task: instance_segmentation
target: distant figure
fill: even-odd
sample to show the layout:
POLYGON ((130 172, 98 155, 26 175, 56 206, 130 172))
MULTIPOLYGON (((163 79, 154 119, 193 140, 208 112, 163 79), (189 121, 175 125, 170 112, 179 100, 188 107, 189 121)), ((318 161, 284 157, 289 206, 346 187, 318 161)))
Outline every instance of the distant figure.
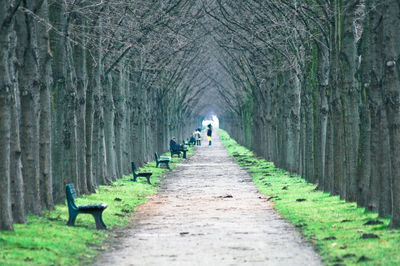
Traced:
POLYGON ((194 133, 197 146, 201 146, 201 131, 198 127, 198 129, 196 129, 195 133, 194 133))
POLYGON ((211 135, 212 137, 212 126, 210 123, 208 126, 207 134, 208 138, 209 146, 213 145, 212 144, 211 135))
POLYGON ((177 144, 176 139, 174 136, 170 141, 170 151, 173 152, 177 153, 184 150, 184 146, 182 145, 177 144))
POLYGON ((196 144, 195 133, 194 131, 191 137, 190 135, 189 144, 190 145, 195 145, 196 144))

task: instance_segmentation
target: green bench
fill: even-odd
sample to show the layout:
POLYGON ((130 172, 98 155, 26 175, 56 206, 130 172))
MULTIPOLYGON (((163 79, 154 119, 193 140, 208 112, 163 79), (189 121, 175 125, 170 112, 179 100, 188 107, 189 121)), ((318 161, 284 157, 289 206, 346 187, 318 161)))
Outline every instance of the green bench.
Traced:
POLYGON ((150 178, 152 174, 151 172, 144 172, 136 174, 135 169, 136 171, 136 168, 134 163, 132 160, 131 165, 133 174, 133 178, 132 181, 136 182, 138 177, 145 177, 147 181, 148 184, 151 184, 150 179, 150 178))
POLYGON ((69 213, 69 218, 67 224, 69 226, 74 226, 77 215, 81 213, 92 214, 94 218, 96 224, 96 228, 100 230, 105 230, 107 228, 102 219, 102 215, 103 211, 107 208, 107 204, 103 203, 99 204, 95 204, 76 206, 74 200, 77 196, 75 189, 73 184, 66 184, 66 195, 69 213))
POLYGON ((169 164, 171 159, 171 158, 167 156, 163 156, 159 157, 156 151, 154 154, 156 163, 156 167, 157 169, 160 164, 161 164, 165 165, 169 170, 170 168, 169 164))
POLYGON ((186 152, 189 150, 185 147, 183 150, 179 150, 178 152, 178 150, 174 150, 170 149, 171 156, 172 158, 174 154, 178 155, 179 159, 180 157, 181 151, 183 154, 183 158, 187 159, 186 158, 186 152))

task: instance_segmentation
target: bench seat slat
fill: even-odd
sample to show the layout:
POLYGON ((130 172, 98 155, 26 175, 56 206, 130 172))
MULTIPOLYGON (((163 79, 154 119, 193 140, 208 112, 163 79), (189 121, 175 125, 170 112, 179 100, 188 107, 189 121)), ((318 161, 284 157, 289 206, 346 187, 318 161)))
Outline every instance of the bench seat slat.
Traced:
POLYGON ((153 174, 150 172, 140 172, 142 173, 138 173, 137 176, 141 176, 146 177, 146 176, 150 176, 153 174))
POLYGON ((103 209, 107 208, 107 204, 103 203, 101 204, 91 204, 78 206, 78 210, 86 210, 88 211, 96 209, 103 209))

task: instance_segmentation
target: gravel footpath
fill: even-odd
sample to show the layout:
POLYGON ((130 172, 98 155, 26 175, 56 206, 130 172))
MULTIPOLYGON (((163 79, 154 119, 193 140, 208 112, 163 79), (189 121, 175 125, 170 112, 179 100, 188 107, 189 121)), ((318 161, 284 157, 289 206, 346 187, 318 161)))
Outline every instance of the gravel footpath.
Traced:
POLYGON ((310 244, 304 241, 292 225, 283 220, 273 208, 273 204, 267 201, 263 195, 259 194, 256 187, 251 181, 250 175, 230 158, 214 131, 213 145, 209 147, 205 140, 197 149, 194 156, 186 160, 167 175, 158 194, 137 209, 132 218, 132 226, 117 234, 116 239, 98 259, 94 265, 234 265, 322 265, 320 259, 310 244))

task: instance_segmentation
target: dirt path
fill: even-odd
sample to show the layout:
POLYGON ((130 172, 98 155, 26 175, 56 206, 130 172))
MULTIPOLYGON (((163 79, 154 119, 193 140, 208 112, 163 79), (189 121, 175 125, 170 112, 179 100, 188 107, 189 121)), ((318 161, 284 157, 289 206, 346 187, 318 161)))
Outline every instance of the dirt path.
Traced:
POLYGON ((296 230, 275 212, 271 203, 267 201, 259 194, 249 175, 228 156, 220 141, 215 136, 213 146, 208 148, 204 140, 194 156, 183 163, 166 177, 162 188, 155 198, 143 205, 134 214, 132 227, 124 232, 118 243, 112 246, 109 251, 101 256, 95 265, 254 265, 322 265, 319 258, 308 243, 304 242, 296 230))

